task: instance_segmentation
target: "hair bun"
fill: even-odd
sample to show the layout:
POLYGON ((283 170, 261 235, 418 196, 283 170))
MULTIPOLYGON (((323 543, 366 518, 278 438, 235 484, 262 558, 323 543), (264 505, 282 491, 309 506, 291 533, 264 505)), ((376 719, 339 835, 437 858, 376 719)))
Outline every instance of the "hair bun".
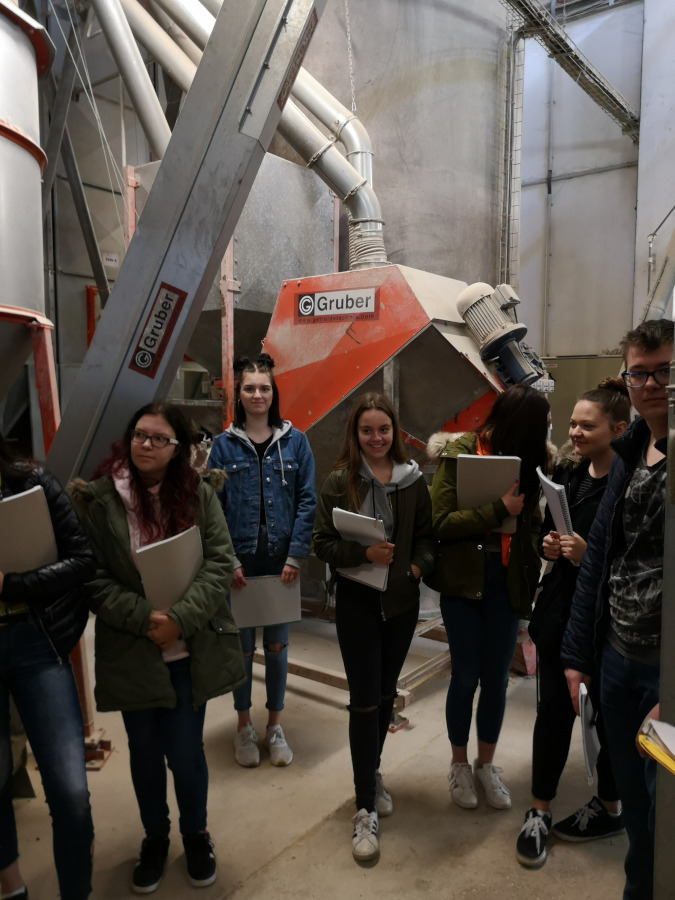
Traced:
POLYGON ((257 365, 262 365, 272 370, 276 364, 270 355, 266 353, 261 353, 257 360, 257 365))
POLYGON ((235 374, 240 373, 248 366, 250 365, 250 361, 248 357, 242 356, 234 360, 233 365, 233 370, 235 374))
POLYGON ((614 391, 625 396, 629 396, 629 392, 627 387, 623 378, 614 376, 616 377, 609 377, 604 379, 598 384, 597 389, 601 390, 614 391))

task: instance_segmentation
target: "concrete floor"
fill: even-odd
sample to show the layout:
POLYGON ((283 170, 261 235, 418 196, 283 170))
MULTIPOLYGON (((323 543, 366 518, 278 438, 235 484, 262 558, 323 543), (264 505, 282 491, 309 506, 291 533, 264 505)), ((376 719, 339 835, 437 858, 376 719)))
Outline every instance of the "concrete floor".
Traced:
MULTIPOLYGON (((283 724, 296 758, 288 769, 272 768, 265 755, 258 769, 243 769, 234 762, 232 744, 236 721, 229 695, 208 703, 204 741, 210 769, 209 826, 218 859, 218 881, 198 894, 206 899, 315 898, 319 900, 424 896, 549 900, 621 898, 626 837, 577 845, 550 840, 547 865, 535 872, 524 869, 515 861, 514 845, 529 799, 530 751, 535 704, 535 680, 514 675, 510 681, 506 716, 497 759, 514 799, 511 811, 495 811, 481 801, 477 810, 467 811, 452 805, 448 789, 449 746, 444 725, 444 706, 449 674, 444 672, 417 694, 406 712, 410 723, 387 739, 382 769, 396 807, 393 816, 380 821, 380 860, 374 865, 357 865, 351 855, 352 780, 347 737, 346 694, 339 690, 290 675, 283 724)), ((96 714, 96 722, 115 749, 101 770, 89 775, 96 834, 93 897, 107 900, 134 897, 128 884, 142 834, 129 774, 124 728, 119 714, 96 714)), ((51 827, 37 772, 29 766, 38 799, 16 801, 23 871, 33 900, 54 900, 57 892, 51 849, 51 827)), ((342 669, 333 624, 307 619, 292 627, 291 657, 327 668, 342 669)), ((579 736, 577 732, 554 811, 557 818, 568 814, 592 796, 583 769, 579 736)), ((196 894, 187 881, 179 836, 173 836, 167 873, 156 895, 165 898, 191 898, 196 894)), ((260 733, 265 727, 263 668, 255 666, 253 719, 260 733)), ((439 652, 444 645, 416 638, 404 672, 439 652)), ((91 668, 91 621, 87 633, 91 668)))

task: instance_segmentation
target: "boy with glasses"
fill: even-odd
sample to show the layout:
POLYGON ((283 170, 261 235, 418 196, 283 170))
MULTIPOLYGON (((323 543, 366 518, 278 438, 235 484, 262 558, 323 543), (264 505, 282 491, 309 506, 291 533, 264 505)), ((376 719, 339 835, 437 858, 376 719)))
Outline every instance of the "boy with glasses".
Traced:
POLYGON ((632 404, 639 415, 622 436, 611 443, 616 455, 610 471, 608 485, 591 530, 574 597, 561 654, 572 699, 577 713, 579 684, 587 684, 599 669, 601 705, 611 762, 623 808, 623 817, 629 841, 625 864, 624 900, 649 900, 653 893, 655 762, 640 756, 634 742, 645 716, 658 717, 666 473, 665 457, 668 417, 669 366, 673 356, 673 324, 672 320, 648 320, 626 335, 621 345, 626 370, 622 375, 630 390, 632 404))

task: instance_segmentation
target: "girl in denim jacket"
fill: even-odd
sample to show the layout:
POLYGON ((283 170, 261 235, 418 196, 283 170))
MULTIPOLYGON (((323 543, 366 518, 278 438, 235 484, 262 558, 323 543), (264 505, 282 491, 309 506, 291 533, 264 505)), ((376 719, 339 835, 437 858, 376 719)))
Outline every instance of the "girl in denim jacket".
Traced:
MULTIPOLYGON (((235 552, 235 570, 231 588, 236 590, 246 586, 246 576, 280 575, 282 583, 291 584, 298 578, 300 561, 308 555, 316 504, 313 456, 305 435, 280 417, 278 392, 272 373, 274 362, 268 354, 262 354, 255 363, 241 357, 235 363, 235 412, 233 424, 214 440, 208 466, 226 471, 227 478, 220 497, 232 538, 235 552)), ((288 623, 263 627, 268 718, 265 740, 272 765, 285 766, 291 763, 293 755, 279 722, 284 703, 287 672, 288 623)), ((246 684, 234 692, 235 709, 238 715, 238 728, 234 743, 236 762, 245 767, 259 766, 258 736, 250 719, 252 672, 256 628, 240 629, 247 676, 246 684)))

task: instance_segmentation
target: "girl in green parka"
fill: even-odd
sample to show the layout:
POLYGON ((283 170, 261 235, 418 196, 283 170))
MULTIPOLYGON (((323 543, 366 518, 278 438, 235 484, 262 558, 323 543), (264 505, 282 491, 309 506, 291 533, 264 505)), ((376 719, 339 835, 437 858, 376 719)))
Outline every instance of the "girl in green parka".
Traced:
POLYGON ((167 802, 167 765, 172 771, 189 880, 193 886, 203 887, 216 880, 216 860, 206 826, 208 774, 202 739, 206 700, 236 688, 245 680, 240 640, 226 600, 233 573, 233 547, 215 490, 192 468, 191 457, 196 439, 179 408, 168 405, 151 404, 135 412, 124 435, 98 469, 93 483, 75 483, 73 497, 97 556, 98 572, 89 586, 92 608, 96 613, 95 662, 97 707, 101 711, 121 710, 129 742, 131 773, 145 835, 131 882, 136 893, 150 893, 159 886, 168 856, 170 823, 167 802), (195 525, 200 529, 203 559, 193 582, 181 599, 166 609, 156 610, 146 598, 135 559, 138 548, 178 534, 195 525))
MULTIPOLYGON (((541 516, 539 505, 540 488, 536 468, 547 469, 547 432, 550 406, 543 395, 528 386, 516 385, 498 396, 484 425, 475 432, 441 440, 439 462, 431 490, 434 531, 440 543, 433 579, 427 582, 441 593, 441 609, 447 633, 453 667, 446 705, 446 719, 452 754, 449 782, 453 801, 462 808, 476 808, 478 800, 474 778, 482 784, 488 804, 498 809, 510 809, 511 797, 493 760, 503 719, 509 667, 516 644, 519 618, 529 618, 541 567, 537 547, 541 516), (461 454, 518 456, 521 460, 520 479, 500 499, 471 509, 457 509, 457 456, 461 454), (481 687, 476 716, 478 751, 473 770, 468 760, 467 750, 475 691, 481 687), (508 516, 517 516, 517 529, 512 536, 495 531, 508 516)), ((440 447, 438 434, 429 440, 429 451, 440 447)))

